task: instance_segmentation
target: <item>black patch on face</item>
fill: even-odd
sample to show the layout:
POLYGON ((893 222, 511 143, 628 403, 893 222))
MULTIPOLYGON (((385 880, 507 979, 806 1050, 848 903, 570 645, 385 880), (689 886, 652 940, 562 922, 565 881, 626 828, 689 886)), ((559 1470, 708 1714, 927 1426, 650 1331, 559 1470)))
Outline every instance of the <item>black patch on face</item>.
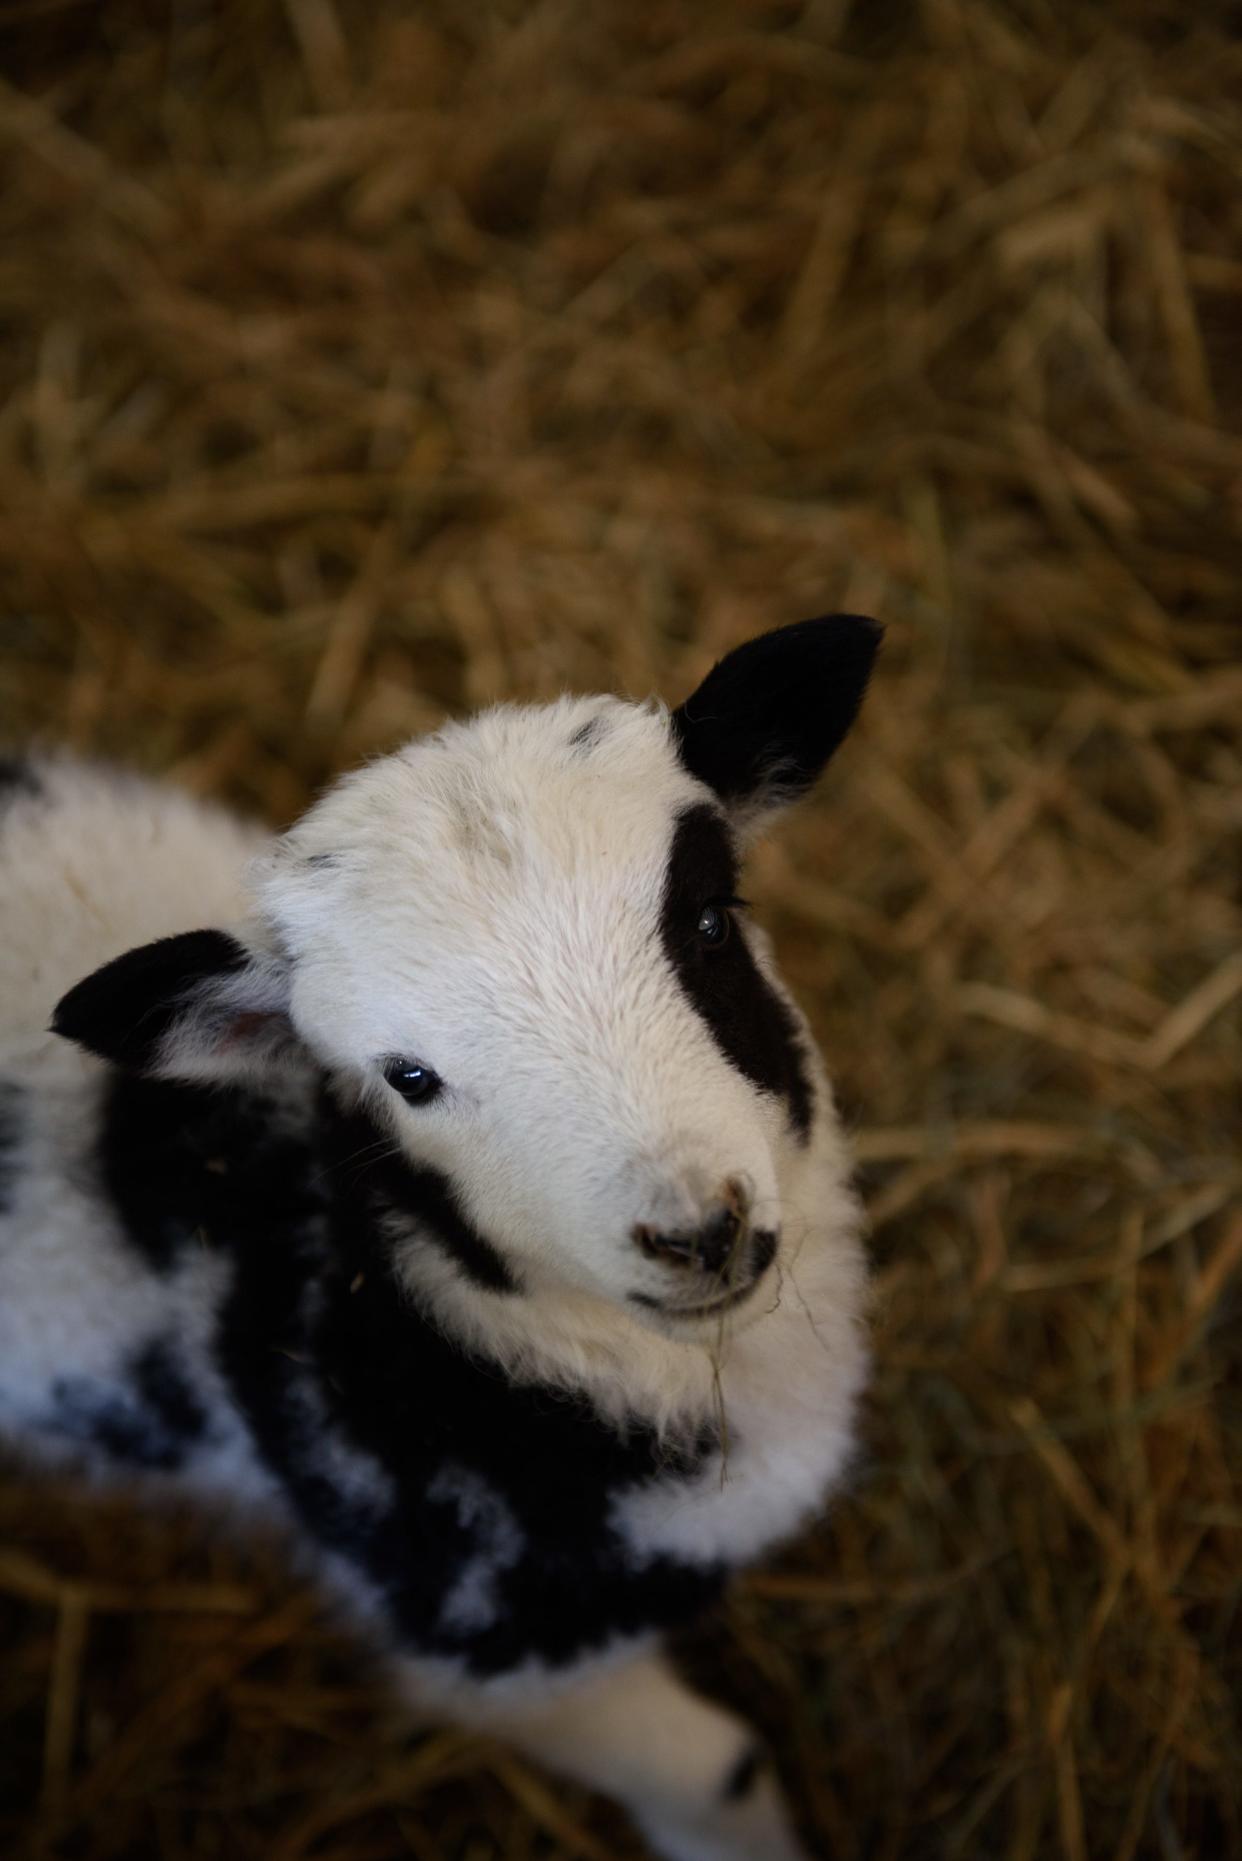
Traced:
POLYGON ((589 719, 577 728, 569 738, 569 746, 574 749, 586 750, 592 748, 600 741, 605 729, 605 719, 598 715, 589 719))
POLYGON ((178 1368, 171 1344, 156 1339, 134 1356, 119 1383, 104 1385, 89 1377, 64 1377, 52 1385, 53 1414, 50 1424, 59 1435, 103 1453, 113 1462, 154 1471, 172 1471, 182 1466, 208 1426, 206 1412, 178 1368))
POLYGON ((207 929, 164 938, 121 955, 74 986, 57 1005, 50 1030, 69 1039, 101 1057, 138 1069, 153 1062, 160 1042, 181 1013, 185 997, 199 982, 243 969, 249 960, 241 944, 223 932, 207 929))
POLYGON ((760 1089, 774 1094, 786 1102, 792 1127, 803 1141, 809 1132, 814 1104, 797 1025, 791 1011, 761 973, 742 936, 736 931, 721 946, 705 947, 695 931, 705 901, 735 895, 738 879, 738 859, 728 828, 715 808, 705 803, 686 808, 677 818, 666 874, 661 925, 663 947, 685 993, 729 1061, 760 1089))
POLYGON ((17 1153, 21 1130, 21 1108, 23 1096, 22 1090, 15 1082, 0 1080, 0 1213, 6 1212, 11 1206, 17 1175, 17 1153))
POLYGON ((374 1215, 386 1206, 414 1220, 429 1239, 447 1253, 474 1284, 489 1292, 512 1293, 520 1290, 519 1282, 497 1249, 463 1215, 448 1178, 433 1168, 414 1165, 393 1153, 391 1136, 359 1111, 340 1121, 329 1167, 339 1172, 371 1206, 374 1215))
POLYGON ((14 756, 0 756, 0 811, 10 802, 23 797, 38 797, 42 792, 42 786, 33 767, 22 758, 14 756))
POLYGON ((758 1780, 764 1765, 764 1755, 761 1747, 753 1746, 743 1752, 730 1769, 721 1792, 723 1800, 727 1802, 740 1802, 749 1794, 758 1780))
POLYGON ((188 1245, 211 1246, 249 1236, 260 1246, 265 1224, 311 1214, 322 1200, 307 1142, 280 1124, 273 1101, 264 1093, 142 1078, 117 1071, 107 1081, 95 1159, 101 1183, 116 1210, 129 1241, 158 1272, 168 1270, 188 1245))
POLYGON ((752 798, 780 801, 795 799, 812 785, 858 715, 882 633, 876 622, 859 616, 836 615, 780 628, 742 645, 717 664, 700 686, 672 715, 673 737, 684 766, 726 802, 743 802, 752 798))

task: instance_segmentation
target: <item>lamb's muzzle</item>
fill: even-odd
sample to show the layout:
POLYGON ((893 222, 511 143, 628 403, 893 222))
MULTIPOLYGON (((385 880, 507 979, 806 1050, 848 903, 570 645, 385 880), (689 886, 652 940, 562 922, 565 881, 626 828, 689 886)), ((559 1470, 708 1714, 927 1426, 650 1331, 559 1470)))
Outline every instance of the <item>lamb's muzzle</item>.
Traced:
POLYGON ((718 1317, 748 1301, 779 1251, 779 1233, 771 1227, 757 1229, 752 1222, 752 1195, 743 1180, 730 1177, 694 1226, 668 1231, 643 1222, 636 1225, 631 1234, 644 1257, 669 1271, 668 1293, 633 1292, 630 1301, 665 1318, 682 1321, 718 1317))

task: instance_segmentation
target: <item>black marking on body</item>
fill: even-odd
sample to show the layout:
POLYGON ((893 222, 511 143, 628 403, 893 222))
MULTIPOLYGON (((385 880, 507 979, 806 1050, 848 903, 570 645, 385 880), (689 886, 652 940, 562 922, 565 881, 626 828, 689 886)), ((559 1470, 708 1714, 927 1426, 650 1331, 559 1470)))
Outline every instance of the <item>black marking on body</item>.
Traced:
POLYGON ((243 969, 249 960, 243 947, 226 933, 207 929, 166 937, 122 954, 74 986, 57 1005, 50 1030, 73 1041, 101 1057, 128 1067, 139 1068, 153 1063, 161 1040, 183 1013, 188 995, 201 983, 243 969))
POLYGON ((23 797, 32 798, 40 796, 43 792, 42 784, 34 767, 20 756, 0 755, 0 810, 23 797))
MULTIPOLYGON (((653 1481, 694 1477, 716 1449, 710 1430, 678 1450, 641 1425, 618 1432, 582 1398, 540 1385, 512 1385, 495 1364, 467 1356, 413 1301, 395 1274, 386 1216, 396 1179, 360 1180, 347 1161, 359 1147, 356 1121, 309 1095, 303 1129, 277 1128, 263 1094, 121 1078, 111 1086, 109 1191, 132 1239, 154 1265, 168 1268, 186 1244, 205 1243, 228 1258, 230 1286, 216 1319, 213 1354, 260 1462, 275 1477, 312 1540, 349 1563, 381 1598, 396 1642, 407 1650, 456 1659, 478 1677, 501 1673, 532 1657, 563 1666, 619 1637, 684 1625, 719 1593, 724 1568, 636 1554, 611 1522, 616 1498, 653 1481), (451 1607, 471 1567, 485 1603, 474 1616, 451 1607), (496 1549, 498 1517, 513 1520, 513 1542, 496 1549)), ((131 1365, 123 1396, 66 1379, 57 1389, 59 1431, 133 1466, 176 1467, 193 1424, 193 1410, 170 1376, 176 1358, 131 1365)), ((452 1216, 423 1183, 413 1195, 421 1226, 452 1216)), ((459 1258, 457 1233, 434 1240, 459 1258)))
POLYGON ((715 807, 703 802, 683 810, 677 818, 667 866, 661 924, 663 947, 681 986, 727 1059, 760 1089, 778 1095, 787 1106, 792 1127, 804 1142, 809 1133, 813 1109, 812 1091, 796 1020, 788 1005, 763 975, 738 929, 721 946, 705 947, 695 931, 706 900, 734 896, 738 882, 738 857, 727 825, 715 807))
POLYGON ((306 1134, 300 1137, 281 1121, 277 1104, 264 1093, 143 1078, 114 1071, 106 1086, 95 1158, 102 1185, 116 1209, 127 1238, 155 1270, 168 1271, 188 1245, 236 1244, 243 1239, 261 1247, 267 1223, 309 1217, 324 1204, 306 1134))
POLYGON ((24 1095, 21 1087, 14 1081, 0 1080, 0 1215, 11 1207, 18 1173, 18 1152, 22 1126, 22 1106, 24 1095))
POLYGON ((764 1768, 765 1758, 762 1748, 758 1746, 751 1746, 744 1750, 727 1774, 721 1794, 724 1801, 734 1803, 742 1802, 752 1791, 764 1768))
POLYGON ((238 1257, 235 1284, 220 1326, 220 1358, 265 1460, 320 1543, 352 1562, 379 1591, 408 1650, 459 1658, 476 1676, 499 1674, 533 1656, 556 1666, 569 1663, 616 1638, 683 1623, 716 1596, 724 1573, 661 1555, 637 1557, 610 1521, 616 1498, 653 1480, 698 1473, 714 1443, 706 1436, 678 1453, 641 1425, 619 1433, 581 1399, 542 1385, 512 1385, 495 1365, 466 1356, 405 1294, 394 1277, 387 1241, 359 1220, 357 1196, 344 1189, 335 1218, 331 1249, 316 1263, 313 1242, 292 1236, 238 1257), (338 1438, 390 1476, 396 1501, 377 1512, 353 1505, 306 1433, 299 1379, 331 1413, 338 1438), (513 1554, 497 1559, 484 1507, 462 1506, 436 1487, 437 1476, 461 1471, 502 1505, 518 1532, 513 1554), (481 1557, 495 1605, 488 1620, 462 1626, 445 1608, 472 1559, 481 1557), (309 1315, 301 1284, 311 1272, 320 1292, 309 1315))
POLYGON ((340 1120, 328 1167, 368 1201, 374 1214, 382 1213, 385 1206, 414 1222, 421 1234, 449 1255, 477 1287, 496 1294, 520 1292, 519 1281, 496 1247, 475 1228, 463 1214, 448 1177, 429 1166, 415 1166, 393 1153, 392 1135, 360 1111, 340 1120))
POLYGON ((201 1438, 206 1430, 207 1419, 204 1409, 180 1370, 171 1344, 161 1340, 154 1340, 135 1356, 131 1365, 130 1376, 135 1392, 150 1414, 157 1418, 170 1439, 193 1442, 201 1438))
POLYGON ((746 643, 721 660, 671 718, 674 742, 685 768, 728 803, 790 801, 809 789, 856 719, 883 632, 877 622, 855 615, 835 615, 779 628, 746 643))
POLYGON ((174 1471, 181 1467, 207 1430, 207 1414, 177 1365, 172 1345, 155 1339, 132 1357, 118 1381, 105 1383, 91 1377, 67 1375, 52 1384, 53 1411, 49 1425, 62 1437, 99 1451, 116 1463, 153 1471, 174 1471))

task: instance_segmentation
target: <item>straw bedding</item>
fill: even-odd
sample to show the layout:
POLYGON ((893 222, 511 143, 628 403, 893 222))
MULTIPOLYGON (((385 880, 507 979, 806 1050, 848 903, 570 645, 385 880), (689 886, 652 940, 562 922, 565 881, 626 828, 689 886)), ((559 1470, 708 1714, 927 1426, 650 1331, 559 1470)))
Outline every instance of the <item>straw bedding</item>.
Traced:
MULTIPOLYGON (((223 0, 12 0, 0 9, 0 729, 117 756, 283 821, 334 771, 454 712, 570 688, 682 694, 721 650, 765 626, 838 607, 879 614, 890 631, 866 716, 823 791, 757 857, 750 883, 839 1078, 873 1213, 878 1366, 856 1482, 829 1522, 744 1586, 690 1652, 707 1681, 752 1706, 775 1742, 810 1839, 838 1861, 924 1856, 1189 1861, 1242 1853, 1239 1528, 1242 1208, 1239 555, 1242 56, 1225 6, 650 0, 646 5, 223 0)), ((9 1471, 0 1488, 0 1853, 65 1861, 633 1855, 633 1840, 610 1810, 455 1732, 411 1741, 330 1621, 273 1557, 195 1524, 53 1493, 9 1471)))

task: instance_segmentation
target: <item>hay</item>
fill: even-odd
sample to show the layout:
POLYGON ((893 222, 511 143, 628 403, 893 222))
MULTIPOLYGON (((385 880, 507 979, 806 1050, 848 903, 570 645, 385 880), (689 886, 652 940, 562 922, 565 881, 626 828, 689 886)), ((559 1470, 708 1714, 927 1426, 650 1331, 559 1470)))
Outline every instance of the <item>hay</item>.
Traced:
MULTIPOLYGON (((824 1527, 742 1588, 698 1653, 716 1685, 762 1713, 808 1828, 835 1861, 920 1857, 1221 1857, 1242 1852, 1239 1698, 1240 780, 1238 348, 1242 58, 1224 7, 745 2, 398 4, 9 0, 1 61, 0 730, 118 755, 284 821, 327 775, 452 711, 574 687, 676 694, 748 631, 834 607, 879 613, 891 630, 868 715, 825 791, 758 857, 752 884, 838 1075, 874 1212, 879 1365, 857 1486, 824 1527)), ((611 1813, 456 1733, 409 1745, 366 1677, 274 1560, 7 1479, 0 1494, 0 1853, 41 1857, 524 1858, 636 1852, 611 1813)))

